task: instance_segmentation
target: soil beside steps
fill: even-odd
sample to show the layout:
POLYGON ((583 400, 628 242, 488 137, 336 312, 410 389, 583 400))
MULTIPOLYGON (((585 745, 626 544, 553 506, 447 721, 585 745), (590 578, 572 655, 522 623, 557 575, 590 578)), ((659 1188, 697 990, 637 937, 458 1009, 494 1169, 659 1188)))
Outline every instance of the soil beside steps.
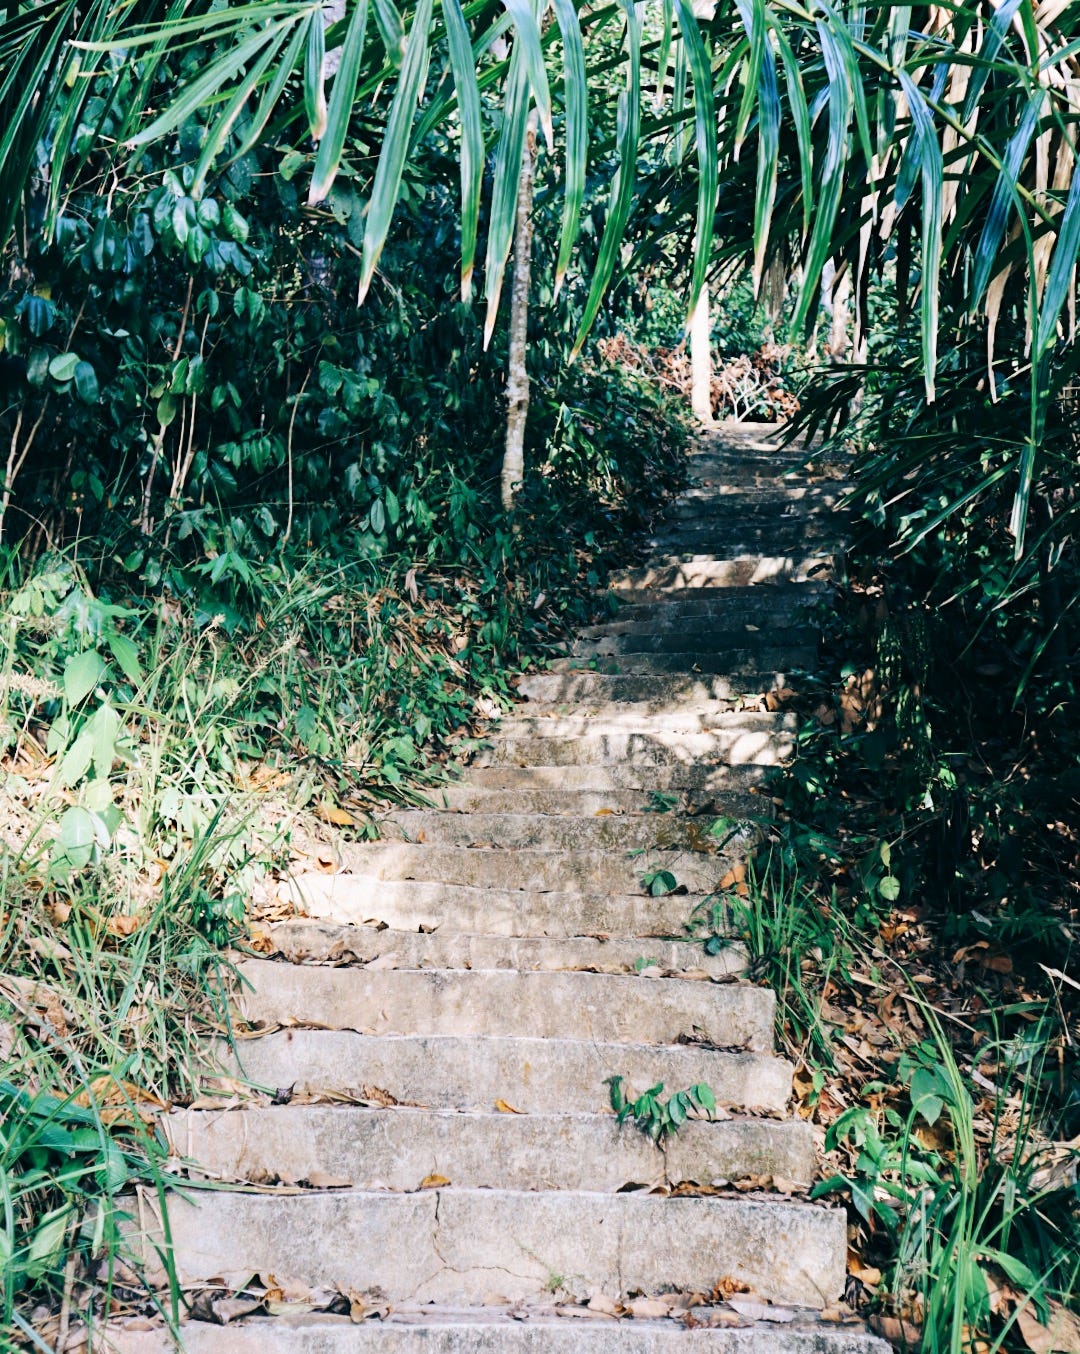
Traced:
MULTIPOLYGON (((184 1289, 235 1291, 255 1277, 282 1295, 274 1309, 222 1324, 190 1319, 180 1329, 190 1354, 608 1354, 883 1354, 888 1349, 844 1314, 845 1215, 805 1200, 816 1167, 810 1126, 786 1116, 793 1068, 773 1053, 773 994, 749 981, 737 942, 709 955, 687 925, 752 842, 769 801, 754 793, 766 770, 792 753, 796 729, 774 698, 815 655, 812 614, 843 533, 837 480, 812 475, 753 428, 728 426, 701 439, 688 489, 655 532, 653 558, 613 582, 620 605, 609 622, 585 629, 551 668, 520 683, 522 702, 432 808, 388 814, 381 841, 342 849, 338 872, 296 877, 282 891, 306 915, 275 927, 276 959, 245 961, 236 1012, 252 1034, 240 1041, 237 1072, 268 1093, 260 1104, 172 1113, 165 1124, 178 1161, 233 1188, 170 1197, 169 1240, 184 1289), (665 1095, 707 1082, 718 1107, 658 1145, 611 1113, 609 1078, 639 1093, 662 1082, 665 1095), (647 883, 672 877, 677 889, 654 897, 647 883), (710 832, 718 818, 741 822, 737 831, 710 832)), ((120 1354, 156 1354, 171 1346, 167 1333, 116 1326, 108 1336, 120 1354)), ((165 1232, 143 1201, 148 1262, 165 1232)), ((210 1295, 199 1312, 223 1315, 210 1295)))

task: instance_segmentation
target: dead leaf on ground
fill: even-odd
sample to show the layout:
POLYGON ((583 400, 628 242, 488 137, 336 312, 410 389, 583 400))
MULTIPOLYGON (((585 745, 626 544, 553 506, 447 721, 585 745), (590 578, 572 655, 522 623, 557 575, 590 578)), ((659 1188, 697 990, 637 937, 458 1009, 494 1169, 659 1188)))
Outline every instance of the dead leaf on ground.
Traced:
POLYGON ((505 1100, 500 1098, 495 1101, 495 1107, 498 1112, 512 1114, 521 1114, 522 1112, 511 1105, 505 1100))
POLYGON ((1045 1325, 1039 1321, 1030 1301, 1017 1311, 1017 1323, 1026 1344, 1033 1354, 1080 1354, 1080 1315, 1070 1311, 1054 1301, 1048 1304, 1050 1311, 1049 1321, 1045 1325))
POLYGON ((314 809, 316 817, 335 826, 346 827, 356 827, 357 823, 353 815, 343 808, 328 801, 324 801, 314 809))
POLYGON ((642 1297, 632 1300, 628 1305, 628 1310, 634 1318, 639 1320, 664 1318, 669 1315, 674 1304, 674 1297, 668 1297, 654 1298, 642 1297))
POLYGON ((420 1184, 419 1188, 422 1190, 443 1188, 451 1185, 450 1179, 444 1176, 433 1173, 424 1177, 420 1184))

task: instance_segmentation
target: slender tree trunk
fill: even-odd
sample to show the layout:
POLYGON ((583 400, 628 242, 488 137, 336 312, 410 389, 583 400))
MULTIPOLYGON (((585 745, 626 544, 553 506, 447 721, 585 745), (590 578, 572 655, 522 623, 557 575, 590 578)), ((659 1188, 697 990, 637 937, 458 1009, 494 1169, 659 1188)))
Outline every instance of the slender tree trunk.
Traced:
POLYGON ((501 477, 501 496, 503 508, 510 512, 524 477, 524 440, 530 393, 529 380, 526 362, 527 342, 528 300, 531 280, 532 212, 535 173, 537 116, 535 110, 529 116, 518 189, 511 299, 507 394, 508 405, 506 437, 501 477))
POLYGON ((691 400, 693 413, 702 424, 710 425, 714 422, 712 406, 712 373, 711 328, 708 284, 702 290, 690 318, 691 400))

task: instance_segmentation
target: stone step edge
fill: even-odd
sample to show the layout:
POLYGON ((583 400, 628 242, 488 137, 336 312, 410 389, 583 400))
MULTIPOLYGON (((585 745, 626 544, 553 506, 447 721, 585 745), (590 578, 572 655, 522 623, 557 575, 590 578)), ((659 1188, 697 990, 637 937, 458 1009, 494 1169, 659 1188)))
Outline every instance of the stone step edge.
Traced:
MULTIPOLYGON (((690 1329, 680 1320, 615 1319, 587 1312, 578 1320, 552 1315, 509 1314, 495 1307, 459 1309, 425 1307, 412 1313, 389 1311, 384 1319, 374 1315, 356 1325, 349 1316, 309 1315, 305 1307, 299 1316, 256 1317, 224 1325, 193 1321, 181 1324, 183 1348, 188 1354, 481 1354, 611 1354, 615 1338, 621 1354, 764 1354, 890 1354, 893 1348, 860 1325, 824 1323, 811 1317, 808 1325, 798 1315, 786 1322, 741 1320, 733 1308, 725 1311, 739 1323, 690 1329)), ((165 1330, 129 1329, 115 1322, 104 1329, 105 1347, 119 1354, 172 1354, 178 1347, 165 1330)))

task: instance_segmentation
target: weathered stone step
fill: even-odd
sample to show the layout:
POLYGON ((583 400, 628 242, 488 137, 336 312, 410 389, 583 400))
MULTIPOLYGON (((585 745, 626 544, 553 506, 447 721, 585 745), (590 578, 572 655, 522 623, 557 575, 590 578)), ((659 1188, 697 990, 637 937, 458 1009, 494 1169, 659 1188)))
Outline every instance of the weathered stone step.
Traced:
POLYGON ((744 734, 796 730, 798 722, 793 713, 727 709, 722 706, 713 709, 682 705, 680 709, 654 714, 634 704, 613 703, 607 707, 611 712, 605 719, 598 719, 592 714, 537 712, 530 706, 518 707, 518 712, 502 719, 489 736, 494 743, 502 737, 511 738, 540 736, 571 737, 591 733, 597 736, 618 737, 638 733, 644 736, 691 733, 726 733, 736 737, 744 734))
MULTIPOLYGON (((268 1275, 309 1285, 383 1295, 390 1300, 480 1303, 495 1290, 508 1301, 563 1288, 581 1296, 597 1290, 613 1297, 669 1289, 709 1292, 722 1277, 748 1284, 764 1298, 818 1308, 839 1298, 845 1281, 846 1223, 844 1212, 807 1204, 727 1198, 663 1197, 641 1193, 545 1192, 440 1189, 408 1194, 350 1190, 293 1194, 218 1192, 195 1199, 169 1198, 172 1254, 181 1285, 204 1283, 227 1272, 268 1275)), ((162 1241, 161 1235, 147 1239, 147 1262, 162 1241)))
POLYGON ((728 557, 753 554, 767 549, 774 553, 793 554, 819 548, 823 541, 832 547, 843 533, 841 525, 830 518, 807 517, 803 519, 780 517, 768 522, 757 519, 748 519, 737 513, 724 517, 698 517, 692 520, 660 524, 646 542, 652 550, 683 555, 695 553, 708 554, 715 551, 728 557))
POLYGON ((714 1122, 688 1121, 660 1147, 632 1124, 618 1125, 613 1115, 435 1111, 408 1108, 374 1109, 351 1106, 299 1105, 225 1111, 180 1111, 161 1121, 174 1154, 197 1163, 199 1173, 227 1180, 320 1184, 413 1191, 430 1175, 439 1175, 457 1188, 554 1189, 615 1192, 626 1186, 734 1181, 771 1175, 803 1189, 810 1184, 816 1167, 812 1128, 802 1121, 736 1118, 714 1122))
POLYGON ((795 614, 801 607, 808 607, 830 594, 830 584, 813 580, 787 582, 781 581, 762 581, 751 586, 704 585, 674 592, 644 589, 611 591, 608 595, 611 602, 613 620, 638 616, 665 615, 675 617, 706 615, 715 611, 721 614, 752 608, 768 609, 780 615, 795 614))
POLYGON ((380 1035, 499 1035, 559 1039, 596 1039, 602 1042, 675 1042, 680 1036, 697 1034, 716 1046, 753 1051, 772 1050, 775 993, 750 984, 701 982, 586 972, 422 970, 317 967, 250 959, 238 964, 239 977, 251 987, 235 994, 237 1011, 251 1024, 301 1024, 380 1035))
MULTIPOLYGON (((644 814, 653 815, 658 811, 655 796, 644 790, 583 790, 519 787, 505 788, 458 784, 439 791, 434 805, 459 812, 540 814, 585 818, 644 814)), ((670 814, 681 816, 725 815, 734 818, 745 818, 768 813, 771 804, 766 797, 742 792, 700 792, 678 791, 664 801, 663 816, 670 814)))
POLYGON ((700 940, 683 939, 519 936, 445 931, 430 933, 292 919, 272 926, 269 932, 279 955, 292 963, 380 964, 405 969, 510 969, 518 971, 596 970, 606 972, 635 972, 643 966, 667 972, 684 972, 721 978, 745 973, 747 957, 744 945, 734 942, 715 955, 706 954, 700 940))
POLYGON ((791 1093, 792 1066, 769 1054, 726 1052, 698 1046, 603 1042, 587 1038, 557 1039, 480 1036, 366 1036, 355 1032, 296 1028, 238 1042, 236 1057, 225 1061, 260 1088, 291 1088, 296 1096, 334 1095, 383 1104, 388 1096, 400 1102, 433 1108, 494 1110, 500 1099, 522 1113, 610 1113, 608 1078, 618 1075, 639 1092, 659 1083, 674 1091, 701 1082, 709 1084, 720 1106, 777 1113, 784 1111, 791 1093))
POLYGON ((760 690, 776 672, 811 668, 817 661, 817 646, 789 647, 784 645, 733 648, 724 652, 700 653, 694 647, 694 636, 688 633, 686 640, 689 649, 685 652, 624 654, 611 657, 565 657, 552 660, 548 670, 555 673, 590 671, 629 675, 652 676, 697 674, 722 676, 733 684, 740 678, 745 679, 751 690, 760 690))
POLYGON ((737 508, 753 514, 766 514, 775 509, 796 510, 800 513, 816 512, 826 515, 840 503, 849 487, 845 482, 835 481, 818 485, 809 485, 793 482, 764 487, 725 483, 722 477, 707 480, 695 469, 694 484, 680 493, 665 516, 681 516, 684 505, 694 510, 700 507, 710 507, 721 512, 729 508, 737 508))
POLYGON ((502 789, 519 787, 581 789, 639 789, 648 797, 654 790, 687 789, 712 790, 742 789, 761 784, 767 773, 763 768, 752 766, 708 765, 693 763, 688 765, 641 767, 626 765, 587 765, 569 766, 555 765, 468 767, 464 769, 468 784, 502 789))
MULTIPOLYGON (((353 1323, 348 1316, 307 1315, 279 1318, 255 1318, 223 1326, 191 1321, 182 1327, 185 1354, 612 1354, 613 1349, 622 1354, 892 1354, 891 1346, 860 1328, 796 1317, 783 1323, 746 1321, 737 1326, 687 1328, 680 1320, 573 1320, 537 1313, 533 1318, 516 1308, 513 1314, 491 1306, 467 1309, 427 1307, 408 1310, 398 1308, 384 1319, 353 1323)), ((105 1330, 109 1348, 119 1354, 163 1354, 176 1348, 163 1331, 145 1331, 112 1325, 105 1330)))
POLYGON ((695 905, 701 901, 700 895, 672 894, 660 897, 555 890, 542 892, 449 885, 436 881, 385 881, 357 874, 310 872, 281 883, 277 895, 309 917, 356 925, 376 923, 401 931, 435 928, 445 932, 483 932, 495 936, 544 937, 606 935, 629 937, 668 937, 681 935, 695 905))
MULTIPOLYGON (((659 867, 671 870, 689 891, 707 893, 714 889, 717 879, 730 868, 732 852, 712 854, 678 850, 658 850, 633 858, 603 849, 562 851, 527 848, 488 849, 391 842, 348 844, 341 847, 342 862, 353 872, 385 880, 423 880, 471 887, 530 892, 568 892, 632 894, 642 890, 641 877, 646 870, 659 867)), ((552 750, 566 747, 555 740, 538 740, 551 744, 552 750)))
POLYGON ((814 595, 804 595, 798 600, 785 599, 782 605, 771 602, 766 589, 751 590, 749 598, 738 604, 730 602, 667 607, 663 603, 621 606, 612 618, 580 629, 576 634, 578 639, 594 639, 616 634, 660 634, 678 630, 737 633, 750 626, 759 631, 784 630, 794 624, 810 625, 809 612, 814 603, 814 595))
MULTIPOLYGON (((660 629, 646 625, 625 626, 616 631, 576 639, 568 645, 568 653, 581 657, 629 654, 685 653, 689 647, 699 654, 750 652, 760 648, 774 654, 779 636, 775 627, 763 627, 747 622, 718 627, 697 624, 683 625, 660 629)), ((815 645, 820 631, 816 627, 797 623, 790 619, 784 629, 786 642, 796 649, 815 645)))
MULTIPOLYGON (((623 852, 632 850, 684 848, 694 850, 717 844, 709 835, 709 821, 681 820, 670 815, 606 815, 587 817, 536 814, 402 810, 380 821, 379 825, 383 840, 397 839, 434 846, 494 846, 504 849, 522 847, 553 851, 600 850, 623 852)), ((749 835, 744 833, 736 841, 744 848, 749 835)))
POLYGON ((476 754, 473 764, 479 767, 495 765, 581 765, 590 763, 644 766, 660 766, 701 761, 770 766, 779 764, 794 752, 796 732, 789 728, 747 728, 682 731, 647 727, 638 732, 629 729, 562 735, 557 733, 516 736, 501 733, 490 747, 476 754))
POLYGON ((518 691, 530 700, 550 705, 570 705, 576 702, 641 703, 658 710, 700 702, 736 700, 742 696, 783 689, 794 676, 786 671, 755 671, 741 675, 680 673, 656 674, 631 674, 601 673, 580 665, 571 670, 542 673, 528 676, 519 683, 518 691))
POLYGON ((609 583, 612 590, 632 596, 635 590, 678 592, 691 588, 723 586, 749 586, 772 582, 790 582, 814 579, 823 581, 828 578, 832 564, 829 552, 765 555, 755 553, 729 558, 704 557, 688 560, 662 558, 618 575, 609 583))

